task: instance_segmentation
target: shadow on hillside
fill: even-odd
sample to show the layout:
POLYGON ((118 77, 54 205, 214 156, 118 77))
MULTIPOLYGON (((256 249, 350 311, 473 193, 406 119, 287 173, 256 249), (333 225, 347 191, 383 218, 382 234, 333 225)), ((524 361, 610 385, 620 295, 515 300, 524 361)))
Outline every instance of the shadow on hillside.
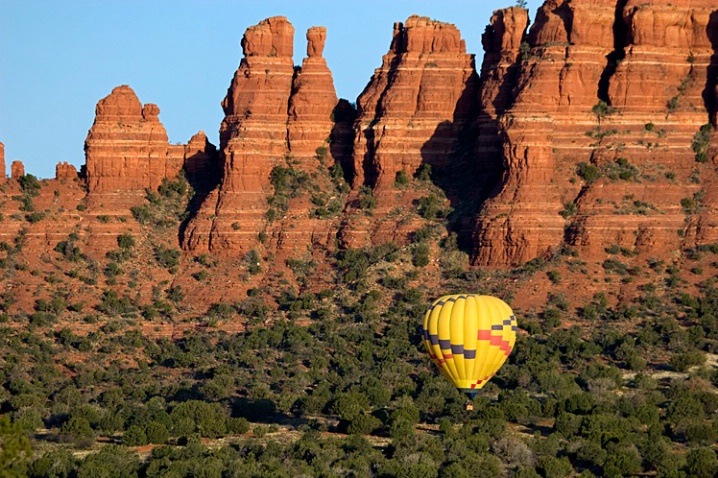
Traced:
MULTIPOLYGON (((496 120, 483 113, 480 127, 475 119, 479 114, 475 99, 462 97, 457 106, 457 114, 462 101, 474 101, 470 108, 473 113, 462 117, 455 115, 455 121, 445 121, 439 124, 430 138, 421 148, 422 163, 431 166, 431 180, 438 187, 443 190, 450 203, 452 211, 448 218, 448 230, 457 234, 459 247, 466 252, 471 252, 471 236, 475 218, 484 202, 497 187, 503 168, 500 148, 480 153, 479 143, 482 134, 497 135, 498 124, 496 120)), ((475 90, 466 89, 465 95, 471 93, 476 96, 475 90)))
POLYGON ((352 160, 354 133, 353 125, 357 115, 357 111, 355 107, 345 99, 340 99, 332 113, 334 119, 334 123, 330 135, 330 143, 329 148, 331 157, 342 167, 345 181, 350 185, 353 181, 353 169, 352 160))
POLYGON ((709 113, 710 121, 714 126, 718 126, 718 101, 716 87, 718 87, 718 10, 711 13, 708 24, 706 28, 707 34, 711 43, 714 53, 711 57, 710 63, 707 69, 707 79, 706 86, 703 92, 704 105, 709 113))
POLYGON ((195 218, 202 205, 211 191, 218 187, 220 183, 223 168, 219 153, 215 149, 211 149, 207 152, 199 152, 187 158, 185 162, 185 175, 194 192, 188 204, 182 221, 179 228, 178 236, 180 244, 184 244, 185 238, 185 231, 190 221, 195 218))

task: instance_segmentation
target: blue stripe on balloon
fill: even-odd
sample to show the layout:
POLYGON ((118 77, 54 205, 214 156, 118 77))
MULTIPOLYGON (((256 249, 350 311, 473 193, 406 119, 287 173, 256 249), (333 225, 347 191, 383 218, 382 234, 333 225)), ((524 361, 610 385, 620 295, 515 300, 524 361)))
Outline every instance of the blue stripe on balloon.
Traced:
POLYGON ((430 312, 436 307, 442 306, 450 302, 455 302, 459 299, 466 299, 469 297, 466 295, 461 295, 459 296, 454 298, 454 297, 439 301, 432 305, 426 312, 430 312))
POLYGON ((467 359, 475 359, 477 351, 475 350, 465 350, 464 353, 464 357, 467 359))
POLYGON ((451 344, 451 348, 452 354, 464 354, 464 344, 458 345, 451 344))

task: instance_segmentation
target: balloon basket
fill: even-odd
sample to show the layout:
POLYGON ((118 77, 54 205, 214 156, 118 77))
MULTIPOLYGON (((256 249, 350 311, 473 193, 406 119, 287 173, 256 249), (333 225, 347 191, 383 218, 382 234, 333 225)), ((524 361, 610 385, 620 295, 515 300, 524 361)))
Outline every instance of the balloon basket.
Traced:
POLYGON ((472 411, 474 410, 474 406, 472 402, 471 403, 470 401, 465 404, 465 410, 468 411, 472 411))

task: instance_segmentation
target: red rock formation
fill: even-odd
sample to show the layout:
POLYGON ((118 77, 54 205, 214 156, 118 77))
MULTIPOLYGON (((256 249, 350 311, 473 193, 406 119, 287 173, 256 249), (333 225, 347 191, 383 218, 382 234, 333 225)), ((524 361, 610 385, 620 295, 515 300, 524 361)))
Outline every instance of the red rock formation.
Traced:
POLYGON ((184 246, 194 251, 245 251, 257 244, 257 235, 264 229, 266 212, 268 208, 266 197, 270 192, 269 175, 273 167, 283 163, 287 150, 287 111, 294 72, 292 57, 294 28, 285 17, 273 17, 247 29, 241 42, 244 55, 222 103, 225 116, 220 128, 220 152, 223 162, 223 170, 220 188, 209 195, 194 219, 190 223, 184 237, 184 246))
POLYGON ((79 176, 77 170, 74 165, 72 165, 66 162, 61 162, 56 165, 55 179, 59 180, 70 179, 75 179, 79 176))
POLYGON ((248 28, 241 42, 244 56, 222 103, 225 114, 220 130, 220 149, 224 151, 229 141, 242 141, 247 145, 257 144, 257 152, 263 155, 282 156, 286 150, 286 125, 281 125, 282 121, 286 122, 287 108, 294 72, 294 66, 292 61, 294 28, 285 17, 272 17, 248 28), (270 130, 262 131, 261 125, 268 126, 270 130))
POLYGON ((516 74, 519 67, 522 44, 525 40, 525 31, 529 24, 528 10, 517 7, 494 11, 490 24, 481 38, 485 52, 482 66, 481 77, 486 86, 481 88, 481 115, 485 115, 494 120, 508 108, 513 100, 512 90, 516 83, 516 74))
POLYGON ((674 2, 670 3, 629 0, 623 10, 622 18, 627 35, 624 58, 611 81, 609 92, 612 106, 627 109, 630 114, 641 115, 665 115, 667 105, 671 102, 670 113, 677 116, 685 112, 700 113, 704 108, 703 91, 706 86, 706 72, 713 51, 710 39, 706 33, 711 13, 717 8, 713 0, 674 2))
POLYGON ((24 166, 22 162, 18 160, 12 162, 11 167, 11 178, 14 179, 18 179, 24 176, 25 175, 25 171, 24 166))
POLYGON ((358 99, 359 116, 355 125, 356 135, 353 161, 354 187, 366 183, 378 189, 388 189, 393 186, 398 172, 403 170, 411 177, 424 161, 435 166, 445 165, 450 151, 458 133, 475 113, 474 109, 478 78, 474 69, 473 56, 467 53, 459 31, 454 25, 431 20, 425 17, 411 16, 404 24, 396 22, 390 52, 383 57, 382 66, 376 70, 369 83, 358 99))
POLYGON ((401 171, 405 178, 412 178, 422 164, 429 164, 435 173, 465 168, 454 157, 461 133, 472 124, 477 110, 478 76, 475 71, 473 55, 466 53, 465 45, 456 26, 413 15, 404 24, 396 22, 390 49, 357 101, 358 115, 354 125, 355 139, 350 174, 355 191, 351 204, 358 204, 356 192, 363 184, 373 188, 377 206, 368 218, 364 212, 350 208, 340 234, 343 245, 354 247, 390 241, 406 243, 418 224, 410 214, 394 214, 398 211, 411 212, 414 202, 429 193, 415 188, 397 189, 394 184, 401 171))
POLYGON ((4 145, 1 141, 0 143, 0 179, 4 180, 6 176, 5 162, 5 158, 4 145))
POLYGON ((514 98, 513 93, 521 63, 521 56, 525 54, 526 38, 526 30, 529 24, 528 10, 517 7, 494 11, 491 22, 482 36, 482 42, 485 52, 481 70, 482 86, 480 93, 480 109, 477 120, 478 133, 476 155, 478 173, 497 180, 501 170, 503 145, 502 139, 498 132, 498 119, 512 105, 514 98), (525 47, 522 53, 522 43, 525 47))
POLYGON ((328 163, 323 165, 315 158, 317 148, 326 147, 332 128, 331 114, 337 103, 331 74, 322 55, 326 29, 318 27, 308 30, 307 58, 296 72, 292 61, 294 29, 285 17, 272 17, 246 30, 242 43, 244 56, 222 104, 225 114, 220 130, 220 155, 224 163, 220 187, 209 194, 196 215, 189 223, 183 238, 184 246, 193 251, 208 251, 228 255, 240 255, 258 246, 260 233, 267 237, 272 248, 306 250, 307 244, 317 242, 326 243, 330 237, 327 221, 315 221, 308 218, 310 206, 308 198, 295 200, 290 214, 270 224, 266 218, 269 207, 267 200, 272 194, 270 175, 274 167, 298 167, 307 171, 326 170, 328 163), (292 223, 291 230, 284 230, 284 222, 292 223))
POLYGON ((111 207, 120 212, 141 201, 147 188, 157 188, 164 178, 176 178, 182 168, 184 146, 169 146, 165 129, 158 119, 159 108, 153 104, 142 105, 130 86, 123 85, 114 89, 112 93, 98 102, 95 120, 85 141, 86 161, 86 174, 88 186, 88 205, 92 208, 111 207))
MULTIPOLYGON (((505 173, 497 194, 484 205, 474 236, 474 262, 483 265, 516 264, 560 248, 565 239, 589 258, 605 257, 604 248, 615 243, 639 251, 681 248, 681 240, 676 231, 684 229, 686 219, 680 199, 700 192, 701 187, 695 184, 696 167, 707 181, 711 173, 695 163, 690 145, 694 134, 709 118, 701 97, 713 54, 707 32, 713 2, 682 2, 678 7, 655 2, 600 0, 550 0, 540 8, 524 49, 520 72, 513 89, 512 107, 500 118, 505 173), (575 175, 579 162, 593 165, 601 178, 588 184, 575 175), (616 177, 616 169, 625 168, 626 180, 616 177)), ((499 88, 496 80, 488 77, 482 88, 490 99, 499 88)), ((704 224, 701 239, 688 233, 689 240, 701 241, 713 236, 704 224)))
POLYGON ((217 150, 215 146, 210 143, 204 131, 200 131, 192 137, 184 148, 184 166, 185 172, 192 183, 203 183, 209 186, 210 188, 216 186, 221 172, 221 168, 218 159, 217 150))
POLYGON ((312 27, 307 32, 307 57, 303 60, 301 69, 298 70, 294 79, 289 105, 288 140, 289 152, 294 159, 298 159, 300 163, 312 167, 316 167, 312 160, 318 148, 328 148, 327 140, 333 128, 332 113, 338 102, 331 73, 322 54, 326 37, 326 27, 312 27))

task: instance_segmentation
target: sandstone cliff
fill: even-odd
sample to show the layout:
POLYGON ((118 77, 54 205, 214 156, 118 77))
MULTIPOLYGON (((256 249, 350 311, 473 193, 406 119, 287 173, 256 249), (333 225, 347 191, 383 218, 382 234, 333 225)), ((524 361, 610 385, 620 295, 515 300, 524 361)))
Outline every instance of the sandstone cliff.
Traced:
MULTIPOLYGON (((242 41, 243 57, 227 91, 218 149, 200 131, 185 145, 169 145, 155 105, 142 105, 130 87, 120 86, 97 104, 96 118, 86 140, 86 165, 80 174, 68 163, 58 163, 55 180, 41 181, 38 191, 19 161, 11 165, 13 181, 3 183, 0 259, 7 265, 3 285, 28 309, 62 270, 65 290, 84 297, 113 286, 143 303, 154 303, 167 283, 189 292, 183 314, 202 313, 212 303, 240 300, 247 290, 331 289, 339 273, 333 263, 337 250, 397 243, 397 262, 380 266, 419 285, 452 288, 451 277, 467 273, 464 257, 449 234, 455 232, 477 267, 508 268, 536 259, 557 258, 552 267, 564 266, 565 290, 586 295, 610 289, 616 299, 635 297, 636 283, 652 280, 650 272, 613 283, 606 266, 619 250, 622 265, 634 271, 661 261, 677 266, 701 246, 718 243, 718 130, 718 7, 710 0, 677 0, 671 3, 625 0, 549 0, 541 7, 530 29, 527 10, 515 7, 495 11, 482 39, 485 51, 480 78, 455 26, 415 16, 395 25, 391 46, 354 107, 349 101, 337 99, 330 70, 322 56, 327 30, 315 26, 307 32, 307 56, 300 67, 293 64, 293 27, 285 17, 273 17, 247 29, 242 41), (194 193, 193 197, 159 186, 183 172, 194 193), (422 269, 406 265, 416 248, 412 242, 420 242, 429 250, 422 269), (119 237, 128 233, 137 243, 120 258, 119 237), (447 247, 454 248, 454 267, 446 279, 447 247), (150 193, 159 187, 169 196, 150 193)), ((530 292, 515 299, 522 307, 545 306, 547 278, 533 276, 530 292)), ((716 274, 715 261, 708 260, 691 275, 694 283, 716 274)))
POLYGON ((307 57, 303 60, 301 68, 297 71, 293 81, 291 94, 289 99, 288 120, 288 146, 289 152, 294 159, 299 159, 301 164, 315 166, 312 161, 318 148, 326 148, 329 135, 334 125, 333 116, 333 111, 338 102, 331 73, 322 55, 326 38, 326 27, 312 27, 307 32, 307 57))
POLYGON ((332 161, 327 142, 334 124, 331 117, 337 101, 331 74, 322 55, 326 32, 324 28, 314 27, 307 32, 307 55, 301 68, 295 68, 292 61, 294 28, 285 17, 273 17, 247 29, 242 40, 243 57, 222 104, 225 114, 220 130, 220 155, 224 166, 219 187, 209 194, 183 234, 184 247, 195 252, 207 251, 227 255, 241 255, 260 245, 259 237, 266 237, 273 248, 304 249, 315 241, 326 243, 331 236, 330 226, 324 222, 311 221, 308 199, 294 201, 293 207, 270 208, 269 198, 276 192, 270 176, 275 168, 292 169, 326 176, 332 161), (282 222, 293 223, 291 231, 281 226, 282 222))
POLYGON ((78 173, 76 167, 66 162, 61 162, 56 165, 55 179, 62 180, 72 180, 78 178, 78 173))
POLYGON ((5 156, 4 145, 1 141, 0 143, 0 179, 5 181, 6 175, 5 156))
MULTIPOLYGON (((473 140, 466 135, 478 111, 478 77, 474 65, 474 56, 466 52, 465 43, 455 25, 411 15, 404 23, 395 23, 391 47, 357 101, 358 111, 354 126, 355 138, 349 177, 355 191, 340 233, 343 245, 354 247, 391 241, 406 243, 419 225, 415 203, 431 194, 425 186, 406 187, 422 167, 432 171, 437 183, 442 185, 451 200, 460 196, 446 177, 452 174, 468 177, 462 152, 473 140), (377 204, 370 218, 356 206, 361 203, 361 187, 370 188, 377 204)), ((475 194, 479 194, 477 184, 473 184, 475 194)))
POLYGON ((129 207, 141 203, 147 188, 156 189, 165 178, 176 178, 183 167, 184 146, 169 145, 165 128, 158 119, 159 109, 154 103, 142 105, 133 90, 128 86, 124 85, 114 88, 112 93, 98 102, 96 109, 96 117, 85 141, 88 208, 106 213, 127 214, 129 207))
MULTIPOLYGON (((694 214, 699 211, 713 211, 717 204, 707 199, 704 182, 711 182, 715 172, 696 160, 691 141, 712 116, 705 92, 711 81, 707 73, 715 69, 715 50, 711 43, 716 7, 712 2, 684 2, 670 6, 657 2, 580 0, 552 1, 543 4, 522 48, 519 70, 508 97, 498 103, 511 105, 503 114, 497 113, 505 172, 495 195, 487 202, 477 220, 473 243, 476 264, 490 265, 516 264, 560 250, 565 244, 576 247, 587 260, 605 257, 604 249, 614 244, 641 253, 655 253, 660 250, 677 251, 684 245, 715 241, 716 229, 694 214), (701 207, 685 209, 687 201, 699 200, 701 207)), ((487 77, 482 89, 489 94, 500 89, 495 78, 487 77)), ((496 16, 496 22, 511 14, 510 10, 496 16)), ((484 70, 497 70, 485 60, 484 70)), ((487 52, 487 60, 499 54, 487 52)), ((504 23, 493 30, 503 31, 504 23)))
POLYGON ((454 25, 431 20, 425 17, 412 16, 404 23, 395 23, 391 47, 357 101, 359 110, 355 128, 356 133, 353 160, 353 183, 355 187, 366 184, 377 189, 387 189, 393 186, 398 172, 403 171, 411 178, 423 163, 439 167, 446 166, 449 151, 454 147, 459 133, 476 113, 476 99, 478 88, 478 78, 474 66, 473 55, 467 53, 459 31, 454 25))

